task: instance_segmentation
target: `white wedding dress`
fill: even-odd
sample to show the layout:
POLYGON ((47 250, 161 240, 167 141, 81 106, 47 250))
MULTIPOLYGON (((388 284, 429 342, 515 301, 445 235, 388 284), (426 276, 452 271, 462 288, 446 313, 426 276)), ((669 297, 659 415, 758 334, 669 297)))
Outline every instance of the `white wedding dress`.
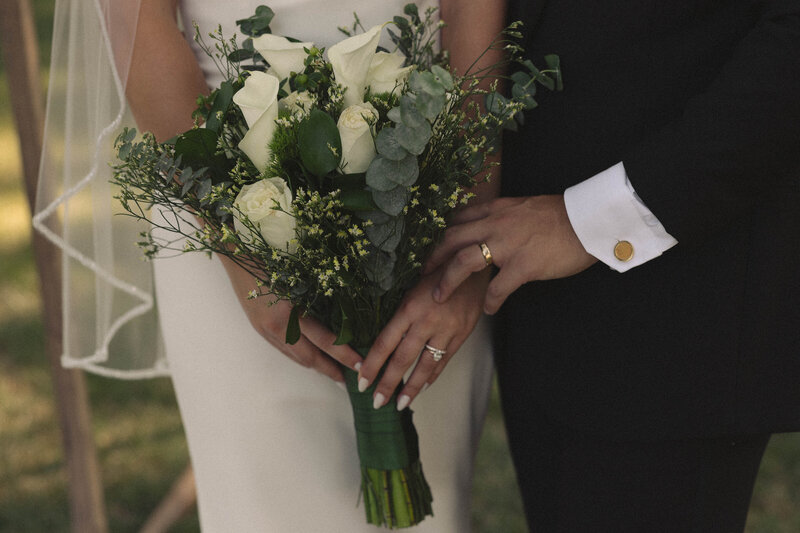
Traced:
MULTIPOLYGON (((155 261, 156 291, 168 360, 184 424, 197 482, 201 526, 206 533, 251 532, 353 533, 378 531, 365 523, 363 506, 357 505, 360 477, 350 405, 346 393, 328 379, 289 360, 254 331, 235 296, 220 261, 191 253, 155 261)), ((469 509, 473 459, 486 409, 492 366, 487 324, 482 321, 434 386, 414 401, 414 420, 419 434, 422 464, 433 493, 433 514, 412 532, 462 533, 470 530, 469 509)), ((328 46, 345 37, 335 28, 352 24, 354 10, 367 28, 400 14, 407 0, 243 0, 224 2, 205 0, 181 0, 181 15, 188 35, 195 20, 206 33, 222 23, 226 37, 237 31, 233 21, 253 14, 257 5, 266 2, 277 13, 271 31, 328 46)), ((210 86, 221 80, 211 61, 192 43, 210 86)))

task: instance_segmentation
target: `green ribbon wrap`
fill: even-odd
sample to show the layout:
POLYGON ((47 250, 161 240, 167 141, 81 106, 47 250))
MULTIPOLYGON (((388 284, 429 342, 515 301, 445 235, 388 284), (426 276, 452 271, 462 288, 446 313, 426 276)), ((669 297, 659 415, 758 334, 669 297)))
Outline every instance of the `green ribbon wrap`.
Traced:
POLYGON ((349 369, 343 369, 353 411, 358 451, 362 473, 362 494, 368 523, 391 528, 411 527, 421 522, 427 516, 432 514, 432 494, 425 478, 419 458, 418 436, 413 424, 411 409, 397 411, 396 404, 399 387, 384 406, 377 410, 373 408, 373 395, 378 380, 363 393, 358 391, 358 373, 349 369))

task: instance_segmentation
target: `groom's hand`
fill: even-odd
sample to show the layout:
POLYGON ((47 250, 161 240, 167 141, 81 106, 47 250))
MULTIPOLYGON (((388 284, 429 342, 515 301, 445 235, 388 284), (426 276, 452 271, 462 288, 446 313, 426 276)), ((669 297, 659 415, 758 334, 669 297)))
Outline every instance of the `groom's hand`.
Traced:
POLYGON ((472 274, 488 266, 480 245, 485 244, 491 254, 493 263, 500 270, 488 286, 484 307, 486 314, 494 314, 510 294, 526 282, 567 277, 581 272, 596 262, 596 258, 586 252, 574 231, 567 215, 563 195, 501 198, 465 209, 456 215, 442 242, 434 251, 426 264, 426 271, 432 271, 444 264, 444 273, 434 292, 435 301, 445 302, 457 287, 472 274))

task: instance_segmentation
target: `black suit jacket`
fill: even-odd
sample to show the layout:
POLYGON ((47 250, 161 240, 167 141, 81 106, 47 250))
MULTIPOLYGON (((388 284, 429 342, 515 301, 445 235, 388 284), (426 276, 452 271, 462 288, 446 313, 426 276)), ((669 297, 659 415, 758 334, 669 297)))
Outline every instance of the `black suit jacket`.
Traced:
POLYGON ((530 114, 524 130, 504 137, 503 195, 556 194, 622 160, 636 192, 680 244, 659 257, 622 275, 600 263, 573 278, 526 284, 506 302, 497 321, 497 361, 511 437, 526 440, 527 410, 535 404, 557 421, 586 432, 625 438, 654 438, 800 430, 800 0, 523 0, 511 3, 510 16, 526 23, 525 47, 536 62, 547 52, 561 56, 565 87, 562 93, 539 94, 540 106, 530 114))

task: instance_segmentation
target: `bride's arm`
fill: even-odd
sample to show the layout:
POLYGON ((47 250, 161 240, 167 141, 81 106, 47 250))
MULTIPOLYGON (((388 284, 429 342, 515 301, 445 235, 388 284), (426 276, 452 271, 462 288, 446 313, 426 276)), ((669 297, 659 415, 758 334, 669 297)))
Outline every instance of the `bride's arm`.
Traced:
MULTIPOLYGON (((153 132, 158 140, 163 141, 191 128, 196 99, 199 94, 208 94, 208 88, 193 52, 178 27, 176 15, 178 0, 142 0, 133 54, 126 89, 128 101, 140 129, 153 132)), ((268 341, 289 357, 305 367, 313 368, 339 382, 344 381, 341 372, 333 358, 352 368, 361 361, 361 357, 349 347, 332 345, 336 336, 318 323, 310 319, 301 319, 301 328, 303 335, 298 343, 290 347, 283 341, 291 307, 285 301, 269 306, 263 299, 249 300, 246 295, 256 286, 253 277, 225 257, 220 257, 231 281, 234 290, 253 327, 268 341)))
MULTIPOLYGON (((437 271, 423 277, 418 285, 407 294, 400 308, 380 334, 367 357, 360 374, 360 387, 365 388, 375 379, 384 363, 391 357, 375 393, 375 407, 382 405, 390 396, 409 368, 418 360, 415 368, 398 399, 398 408, 402 409, 409 405, 422 389, 436 380, 450 359, 471 333, 481 315, 487 286, 490 280, 490 269, 472 275, 447 302, 439 303, 435 302, 432 295, 442 273, 437 271), (426 351, 419 357, 426 345, 445 350, 444 358, 437 363, 426 351)), ((458 73, 463 74, 505 27, 506 2, 502 0, 440 0, 441 19, 448 24, 442 33, 442 47, 450 52, 451 67, 458 73)), ((477 196, 471 201, 472 205, 490 200, 499 194, 500 179, 499 168, 495 166, 491 173, 491 181, 481 183, 472 190, 477 196)), ((492 50, 483 56, 476 67, 488 67, 502 62, 502 50, 492 50)), ((487 78, 481 86, 486 87, 492 82, 487 78)), ((474 253, 481 254, 480 249, 475 245, 474 253)), ((495 155, 492 160, 499 161, 499 155, 495 155)))

